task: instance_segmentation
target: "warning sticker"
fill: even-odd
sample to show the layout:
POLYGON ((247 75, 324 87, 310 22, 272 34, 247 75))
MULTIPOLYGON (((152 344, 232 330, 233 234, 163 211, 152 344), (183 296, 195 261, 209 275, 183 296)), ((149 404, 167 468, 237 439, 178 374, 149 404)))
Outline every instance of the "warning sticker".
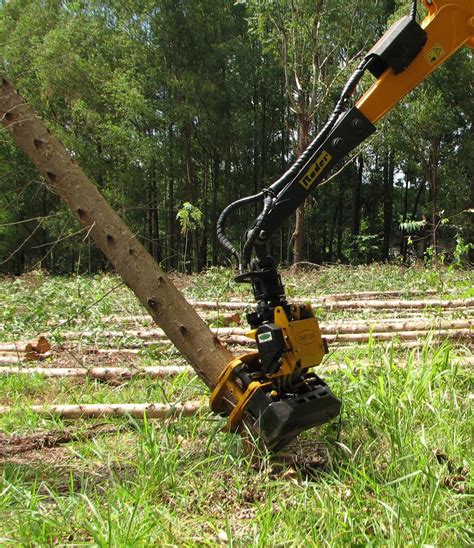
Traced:
POLYGON ((445 51, 443 47, 442 47, 440 43, 436 43, 425 55, 425 57, 428 62, 428 63, 433 64, 437 62, 445 53, 445 51))

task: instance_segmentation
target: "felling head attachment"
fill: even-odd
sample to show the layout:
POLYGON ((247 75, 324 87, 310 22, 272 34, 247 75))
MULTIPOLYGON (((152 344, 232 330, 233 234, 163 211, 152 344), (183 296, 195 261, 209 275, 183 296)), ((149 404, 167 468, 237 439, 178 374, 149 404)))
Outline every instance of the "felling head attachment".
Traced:
POLYGON ((217 413, 227 413, 224 401, 232 399, 236 402, 227 420, 227 428, 231 431, 238 431, 244 422, 253 434, 263 441, 267 449, 276 451, 282 448, 302 431, 322 424, 336 417, 340 413, 341 401, 334 396, 323 380, 313 373, 300 374, 292 379, 281 377, 270 378, 262 374, 260 366, 258 352, 234 359, 223 372, 211 397, 211 409, 217 413))
POLYGON ((318 323, 309 304, 287 304, 282 282, 270 258, 254 262, 253 271, 239 276, 240 281, 251 282, 257 302, 256 310, 247 316, 253 330, 247 335, 256 341, 258 352, 247 354, 233 360, 222 373, 211 397, 211 409, 221 414, 233 406, 226 423, 229 430, 236 432, 244 422, 256 436, 262 440, 268 449, 277 450, 284 446, 303 430, 325 423, 339 414, 342 403, 331 392, 323 380, 313 373, 307 372, 311 367, 319 365, 327 351, 327 347, 321 335, 318 323))

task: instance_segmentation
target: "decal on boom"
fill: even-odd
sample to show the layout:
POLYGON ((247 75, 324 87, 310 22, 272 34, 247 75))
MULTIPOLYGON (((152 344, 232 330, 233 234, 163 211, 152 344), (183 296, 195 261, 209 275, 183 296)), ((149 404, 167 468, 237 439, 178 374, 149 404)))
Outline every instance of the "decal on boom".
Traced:
POLYGON ((312 186, 315 181, 319 176, 332 159, 332 157, 327 151, 323 151, 318 158, 317 158, 308 171, 299 183, 307 190, 312 186))

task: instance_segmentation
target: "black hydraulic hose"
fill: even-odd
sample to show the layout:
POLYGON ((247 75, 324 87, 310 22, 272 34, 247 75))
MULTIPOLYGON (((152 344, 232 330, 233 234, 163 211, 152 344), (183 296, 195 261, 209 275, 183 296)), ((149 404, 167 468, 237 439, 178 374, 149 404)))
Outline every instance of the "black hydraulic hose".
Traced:
POLYGON ((331 130, 344 110, 345 103, 352 95, 356 87, 363 75, 367 66, 368 62, 365 58, 353 73, 342 90, 340 97, 330 117, 319 133, 292 166, 276 181, 269 188, 278 194, 287 184, 291 182, 301 169, 324 141, 331 130))
POLYGON ((411 10, 411 14, 410 14, 412 19, 415 20, 416 20, 417 12, 417 0, 413 0, 413 2, 411 10))
POLYGON ((218 239, 221 244, 230 254, 236 258, 240 265, 240 255, 236 249, 225 235, 224 231, 225 223, 229 215, 235 210, 246 205, 260 201, 264 198, 264 193, 263 191, 258 194, 242 198, 228 205, 222 212, 217 222, 216 230, 218 239))
POLYGON ((252 252, 252 249, 260 233, 260 229, 265 219, 270 211, 276 196, 271 192, 266 189, 265 188, 263 192, 265 196, 263 208, 256 222, 252 228, 248 237, 244 245, 242 255, 242 262, 241 267, 246 268, 250 261, 250 257, 252 252))
POLYGON ((298 159, 284 174, 268 188, 255 195, 240 199, 232 203, 223 210, 218 220, 216 229, 219 242, 238 261, 239 267, 246 266, 249 261, 253 246, 259 235, 260 229, 279 193, 290 184, 303 167, 324 141, 344 110, 345 104, 352 95, 357 85, 367 68, 368 60, 364 59, 353 73, 344 87, 334 110, 323 128, 298 159), (230 214, 241 207, 264 199, 264 207, 250 231, 250 235, 243 248, 243 262, 239 253, 225 235, 224 230, 225 222, 230 214))

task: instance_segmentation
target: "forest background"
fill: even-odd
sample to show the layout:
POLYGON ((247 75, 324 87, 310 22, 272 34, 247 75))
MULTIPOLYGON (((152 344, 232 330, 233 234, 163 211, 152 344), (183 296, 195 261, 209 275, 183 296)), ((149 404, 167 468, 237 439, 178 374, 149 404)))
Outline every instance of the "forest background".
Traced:
MULTIPOLYGON (((66 147, 164 268, 191 272, 227 262, 214 231, 220 211, 234 199, 256 192, 273 181, 292 163, 325 122, 347 77, 392 21, 408 13, 411 2, 388 0, 244 0, 235 2, 208 0, 40 0, 0 0, 0 45, 2 69, 66 147)), ((413 92, 378 126, 379 131, 352 157, 341 163, 328 183, 320 187, 306 203, 300 226, 291 218, 272 239, 272 253, 280 262, 353 263, 388 260, 406 262, 416 258, 466 261, 473 236, 472 224, 474 143, 473 138, 472 52, 464 48, 413 92)), ((39 267, 51 273, 96 272, 110 267, 98 249, 8 135, 0 133, 0 272, 16 274, 39 267)), ((251 207, 235 216, 229 230, 231 240, 238 241, 257 213, 251 207)), ((357 97, 374 81, 367 75, 357 90, 357 97)))

